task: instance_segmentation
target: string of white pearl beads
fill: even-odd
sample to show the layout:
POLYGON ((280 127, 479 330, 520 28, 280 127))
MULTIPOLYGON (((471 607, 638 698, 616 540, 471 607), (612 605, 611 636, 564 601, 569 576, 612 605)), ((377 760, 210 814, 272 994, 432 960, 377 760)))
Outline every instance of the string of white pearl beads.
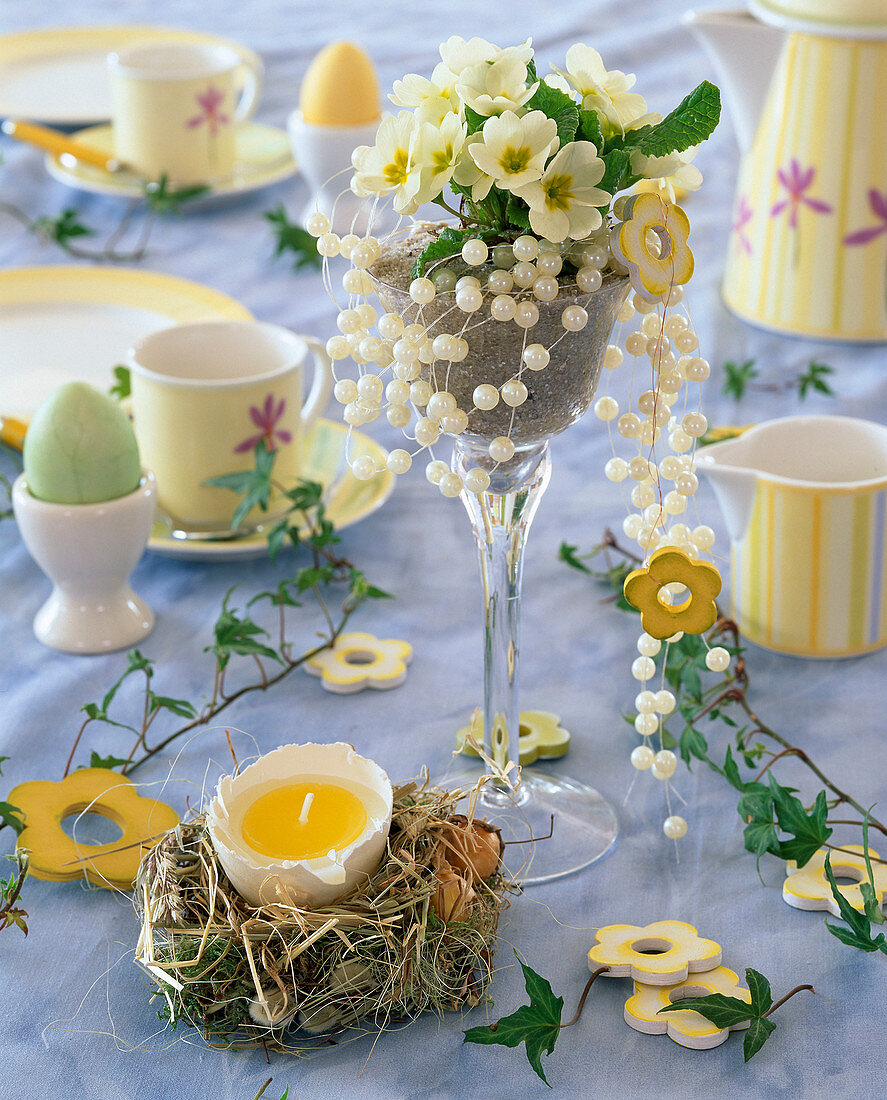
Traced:
POLYGON ((511 439, 503 435, 492 440, 488 448, 489 455, 494 462, 501 463, 510 461, 515 452, 515 446, 511 439))
POLYGON ((500 389, 502 401, 507 405, 513 408, 524 404, 528 396, 528 391, 526 385, 519 379, 515 378, 508 381, 503 384, 500 389))
POLYGON ((461 252, 462 257, 465 262, 471 266, 478 266, 482 264, 487 260, 489 252, 487 244, 482 240, 478 238, 471 238, 464 243, 461 252))
POLYGON ((318 238, 330 231, 330 222, 328 216, 320 211, 315 211, 306 219, 305 226, 308 233, 317 238, 318 238))
POLYGON ((412 465, 412 458, 407 450, 400 448, 396 448, 389 452, 386 462, 387 468, 393 473, 397 475, 402 475, 407 473, 410 469, 412 465))
POLYGON ((729 666, 730 660, 730 653, 723 647, 717 646, 709 649, 706 655, 705 660, 706 667, 711 671, 720 672, 726 671, 729 666))
POLYGON ((670 815, 665 820, 663 824, 663 832, 669 839, 678 840, 684 837, 689 829, 686 820, 682 817, 678 815, 670 815))
POLYGON ((354 476, 357 480, 363 481, 367 481, 374 477, 377 471, 374 459, 368 455, 363 455, 355 458, 351 464, 351 469, 354 476))

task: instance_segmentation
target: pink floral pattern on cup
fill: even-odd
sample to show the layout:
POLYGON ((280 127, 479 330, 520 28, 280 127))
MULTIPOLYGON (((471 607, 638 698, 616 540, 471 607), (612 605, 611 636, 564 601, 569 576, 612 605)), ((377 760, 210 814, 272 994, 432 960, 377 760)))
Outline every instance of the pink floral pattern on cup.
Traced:
POLYGON ((250 405, 249 414, 253 422, 260 430, 237 444, 234 449, 235 453, 245 453, 253 450, 260 441, 264 440, 269 451, 274 451, 279 443, 288 445, 292 440, 292 434, 287 430, 276 427, 283 415, 286 407, 286 399, 282 397, 276 405, 273 394, 268 394, 261 408, 250 405))
POLYGON ((787 193, 787 197, 774 205, 771 211, 771 217, 777 217, 787 209, 789 213, 788 225, 791 230, 797 228, 798 214, 802 204, 817 213, 828 214, 833 213, 833 207, 829 204, 805 194, 813 184, 816 176, 816 168, 812 166, 803 170, 797 160, 793 157, 788 170, 782 169, 777 170, 777 179, 787 193))
POLYGON ((843 243, 849 246, 859 246, 867 244, 887 231, 887 192, 882 193, 873 188, 868 191, 869 205, 874 216, 881 224, 858 230, 846 236, 843 243))
POLYGON ((740 246, 749 256, 753 253, 752 245, 746 233, 746 228, 753 219, 754 213, 747 196, 744 194, 739 197, 736 212, 736 219, 732 227, 732 231, 738 238, 740 246))
POLYGON ((195 98, 201 109, 199 113, 187 120, 186 125, 187 129, 193 129, 206 123, 211 137, 215 137, 220 127, 230 122, 230 116, 219 109, 225 97, 223 92, 211 85, 210 85, 205 92, 197 94, 195 98))

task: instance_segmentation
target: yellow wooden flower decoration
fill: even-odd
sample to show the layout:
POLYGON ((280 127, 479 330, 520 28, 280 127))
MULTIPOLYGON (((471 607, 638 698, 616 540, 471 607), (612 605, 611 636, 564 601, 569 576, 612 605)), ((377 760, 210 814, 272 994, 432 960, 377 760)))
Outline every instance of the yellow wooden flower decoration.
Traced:
MULTIPOLYGON (((560 717, 552 712, 530 710, 519 713, 519 762, 522 767, 536 761, 562 757, 569 749, 571 734, 560 725, 560 717)), ((483 722, 482 717, 479 722, 463 727, 456 732, 456 750, 466 755, 479 756, 478 752, 468 742, 469 736, 479 743, 483 742, 483 722)))
POLYGON ((662 920, 642 927, 623 924, 605 926, 597 931, 595 944, 588 953, 588 963, 590 971, 608 965, 607 977, 630 977, 646 984, 659 986, 682 982, 688 978, 688 972, 707 971, 719 966, 721 961, 721 946, 715 942, 699 937, 696 928, 684 922, 672 920, 662 920))
POLYGON ((694 1010, 671 1012, 658 1016, 659 1010, 686 997, 704 996, 713 993, 720 993, 748 1002, 752 999, 749 990, 739 985, 738 974, 725 967, 719 966, 711 970, 691 977, 677 984, 661 986, 634 982, 634 993, 624 1005, 624 1017, 629 1026, 646 1034, 666 1034, 679 1045, 694 1049, 710 1049, 724 1042, 732 1030, 748 1029, 749 1020, 722 1029, 694 1010))
POLYGON ((131 780, 117 772, 104 768, 84 768, 72 773, 59 782, 33 781, 21 784, 10 791, 9 800, 23 811, 25 826, 18 839, 17 848, 30 851, 30 874, 39 879, 54 881, 70 881, 84 876, 93 884, 104 888, 130 890, 144 852, 180 821, 177 813, 163 802, 141 796, 131 780), (62 821, 85 811, 108 818, 123 831, 119 840, 104 844, 86 844, 68 836, 62 828, 62 821))
MULTIPOLYGON (((836 916, 840 916, 840 910, 833 896, 825 871, 825 859, 827 851, 824 847, 814 854, 804 867, 799 869, 796 861, 788 861, 786 865, 788 876, 783 885, 783 898, 790 906, 805 910, 826 910, 836 916)), ((853 884, 838 884, 838 891, 853 908, 861 911, 865 908, 859 883, 869 880, 862 845, 846 845, 847 849, 858 854, 850 854, 846 851, 832 853, 831 866, 835 879, 852 878, 858 881, 853 884)), ((879 853, 869 846, 868 850, 872 865, 875 893, 878 903, 882 905, 887 886, 887 865, 876 861, 880 858, 879 853)))
POLYGON ((626 204, 619 232, 612 237, 612 248, 615 256, 628 270, 633 287, 642 297, 655 301, 665 296, 670 287, 687 283, 694 272, 694 256, 687 242, 690 228, 689 219, 682 208, 657 195, 647 193, 632 196, 626 204))
POLYGON ((709 562, 694 561, 683 551, 673 547, 663 547, 653 552, 646 567, 632 571, 624 582, 625 599, 640 611, 643 629, 654 638, 666 639, 678 631, 700 635, 714 624, 718 614, 715 600, 721 589, 721 578, 718 569, 709 562), (663 587, 673 583, 684 584, 689 591, 689 596, 683 603, 676 606, 669 606, 661 602, 660 592, 663 587))
POLYGON ((310 674, 321 678, 322 687, 328 691, 341 694, 355 693, 367 688, 382 690, 399 686, 406 678, 408 664, 412 657, 412 648, 408 643, 394 639, 380 639, 371 634, 356 632, 340 635, 334 646, 307 660, 303 667, 310 674))

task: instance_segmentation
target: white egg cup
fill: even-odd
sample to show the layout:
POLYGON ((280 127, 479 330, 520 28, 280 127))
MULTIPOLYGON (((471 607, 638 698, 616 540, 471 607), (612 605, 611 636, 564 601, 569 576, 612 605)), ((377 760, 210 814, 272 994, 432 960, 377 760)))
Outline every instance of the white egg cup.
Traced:
POLYGON ((156 489, 153 473, 144 471, 138 488, 125 496, 110 501, 91 504, 55 504, 38 499, 30 493, 24 473, 14 482, 12 496, 14 513, 24 543, 39 567, 53 581, 53 593, 38 611, 33 622, 36 638, 47 646, 68 653, 93 654, 119 650, 141 641, 154 627, 154 615, 128 584, 129 577, 143 552, 153 525, 156 489))
MULTIPOLYGON (((359 145, 373 145, 379 122, 354 126, 324 126, 304 121, 301 110, 294 110, 288 118, 288 130, 295 161, 313 193, 301 216, 303 226, 312 213, 319 211, 330 218, 332 231, 341 235, 351 232, 361 236, 367 232, 369 211, 372 205, 362 198, 353 194, 350 189, 352 152, 359 145)), ((380 228, 381 219, 377 216, 374 226, 375 232, 380 228)))

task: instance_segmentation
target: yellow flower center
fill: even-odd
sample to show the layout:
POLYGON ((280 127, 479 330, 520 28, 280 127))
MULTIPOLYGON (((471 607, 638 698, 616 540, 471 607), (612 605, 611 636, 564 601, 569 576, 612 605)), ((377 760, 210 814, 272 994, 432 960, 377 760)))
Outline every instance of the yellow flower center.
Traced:
POLYGON ((531 151, 529 147, 523 146, 517 149, 509 145, 504 148, 499 158, 499 164, 505 174, 518 174, 526 170, 531 159, 531 151))
POLYGON ((406 149, 400 148, 396 152, 392 161, 384 168, 383 173, 385 180, 394 187, 402 184, 406 181, 409 170, 409 155, 406 149))
POLYGON ((550 211, 559 210, 568 210, 574 198, 573 185, 573 179, 571 175, 562 174, 553 176, 543 185, 546 204, 550 211))
POLYGON ((437 150, 432 157, 432 163, 436 173, 444 172, 452 165, 454 157, 452 143, 446 145, 443 149, 437 150))

